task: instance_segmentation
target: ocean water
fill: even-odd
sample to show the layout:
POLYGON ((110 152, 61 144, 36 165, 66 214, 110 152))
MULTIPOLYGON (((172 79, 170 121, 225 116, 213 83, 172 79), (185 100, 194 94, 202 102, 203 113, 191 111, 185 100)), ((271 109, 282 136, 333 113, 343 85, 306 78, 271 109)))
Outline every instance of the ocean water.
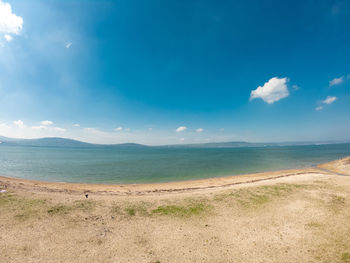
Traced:
POLYGON ((350 144, 330 144, 328 145, 292 146, 264 147, 226 148, 164 148, 160 147, 119 149, 110 147, 74 148, 18 146, 10 146, 0 145, 0 175, 29 179, 62 182, 109 183, 146 183, 176 181, 251 173, 284 169, 309 167, 350 155, 350 144))

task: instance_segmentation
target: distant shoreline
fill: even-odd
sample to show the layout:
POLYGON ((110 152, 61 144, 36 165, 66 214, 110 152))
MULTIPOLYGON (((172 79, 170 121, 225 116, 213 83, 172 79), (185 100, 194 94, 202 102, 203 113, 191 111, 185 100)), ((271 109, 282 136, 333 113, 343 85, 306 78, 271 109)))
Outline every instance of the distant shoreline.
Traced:
POLYGON ((101 195, 142 195, 153 194, 189 192, 228 187, 235 185, 252 183, 277 179, 285 177, 296 176, 306 174, 333 174, 349 175, 350 157, 318 165, 316 168, 293 169, 249 174, 202 179, 161 183, 133 184, 103 184, 52 182, 16 178, 4 176, 0 176, 0 188, 16 189, 33 190, 43 192, 61 192, 73 194, 91 193, 101 195))
POLYGON ((297 146, 323 145, 334 144, 350 144, 350 140, 339 140, 317 141, 292 141, 270 142, 259 142, 237 141, 208 142, 203 143, 175 144, 169 144, 151 145, 140 143, 131 142, 115 143, 108 143, 104 144, 82 141, 70 138, 58 137, 25 138, 11 138, 0 135, 0 144, 4 144, 6 146, 24 146, 47 147, 61 147, 84 148, 106 147, 129 148, 204 148, 230 148, 253 147, 274 147, 297 146))

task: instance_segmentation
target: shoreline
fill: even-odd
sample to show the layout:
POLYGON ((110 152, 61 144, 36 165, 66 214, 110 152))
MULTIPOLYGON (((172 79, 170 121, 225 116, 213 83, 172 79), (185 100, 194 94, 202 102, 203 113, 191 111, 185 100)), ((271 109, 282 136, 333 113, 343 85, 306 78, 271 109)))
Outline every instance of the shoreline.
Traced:
POLYGON ((6 186, 7 191, 0 193, 0 262, 116 262, 171 262, 175 259, 180 262, 316 262, 342 262, 350 256, 350 178, 343 171, 350 173, 350 157, 343 159, 323 164, 311 169, 299 169, 181 182, 151 185, 100 185, 44 182, 4 177, 0 177, 0 190, 6 186), (84 194, 89 193, 88 198, 84 194))
POLYGON ((297 169, 292 169, 239 175, 220 177, 160 183, 132 184, 103 184, 51 182, 9 177, 5 176, 0 176, 0 188, 32 190, 43 192, 61 192, 73 194, 91 193, 101 195, 143 195, 169 193, 174 193, 189 192, 209 189, 226 188, 235 185, 246 184, 277 179, 280 178, 300 175, 305 174, 332 174, 349 175, 350 157, 346 157, 341 159, 317 165, 316 167, 297 169))

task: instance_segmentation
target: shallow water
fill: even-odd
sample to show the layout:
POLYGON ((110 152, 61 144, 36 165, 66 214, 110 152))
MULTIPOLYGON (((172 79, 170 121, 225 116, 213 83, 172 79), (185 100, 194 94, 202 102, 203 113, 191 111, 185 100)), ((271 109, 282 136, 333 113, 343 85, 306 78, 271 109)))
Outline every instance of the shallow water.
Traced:
POLYGON ((223 176, 293 168, 300 168, 313 166, 317 164, 333 160, 350 155, 350 144, 330 144, 328 145, 292 146, 262 147, 226 148, 167 148, 157 147, 121 149, 109 147, 76 148, 48 147, 13 146, 0 145, 0 175, 47 181, 101 183, 145 183, 175 181, 223 176))

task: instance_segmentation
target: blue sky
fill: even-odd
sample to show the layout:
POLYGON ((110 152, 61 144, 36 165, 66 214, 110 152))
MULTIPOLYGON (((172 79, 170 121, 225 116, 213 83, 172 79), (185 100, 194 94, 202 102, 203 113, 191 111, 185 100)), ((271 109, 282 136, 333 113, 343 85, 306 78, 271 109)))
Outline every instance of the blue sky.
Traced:
POLYGON ((150 144, 184 143, 239 140, 256 141, 350 140, 350 1, 257 1, 160 1, 122 0, 118 1, 0 0, 0 135, 29 138, 48 136, 60 136, 101 143, 136 142, 150 144))

